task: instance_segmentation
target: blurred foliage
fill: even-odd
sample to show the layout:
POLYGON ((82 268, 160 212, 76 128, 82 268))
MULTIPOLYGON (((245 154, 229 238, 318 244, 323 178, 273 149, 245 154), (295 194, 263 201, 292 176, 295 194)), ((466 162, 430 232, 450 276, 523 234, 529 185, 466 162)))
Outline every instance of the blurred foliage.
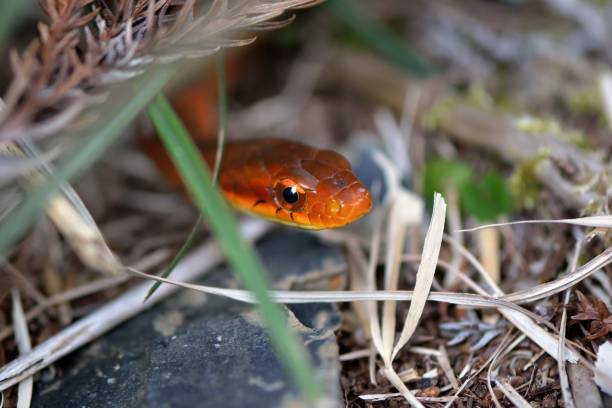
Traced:
POLYGON ((584 86, 571 89, 566 93, 563 100, 568 110, 573 113, 579 115, 587 116, 591 118, 595 121, 597 126, 607 126, 607 120, 606 115, 603 109, 601 90, 597 83, 594 83, 587 86, 584 86))
POLYGON ((390 30, 387 26, 368 18, 358 2, 351 0, 328 0, 326 6, 333 15, 352 35, 348 36, 345 33, 345 38, 350 38, 353 44, 362 44, 366 47, 374 50, 389 61, 415 76, 426 76, 432 74, 434 70, 421 56, 408 48, 404 40, 390 30))
POLYGON ((34 1, 28 0, 2 0, 0 3, 0 53, 5 47, 7 42, 20 20, 20 17, 30 5, 34 1))
POLYGON ((424 171, 424 190, 427 197, 432 197, 435 191, 447 192, 452 188, 458 193, 461 210, 483 222, 493 221, 501 215, 509 213, 512 208, 512 195, 503 177, 495 172, 488 172, 482 179, 477 180, 471 167, 459 161, 439 159, 427 162, 424 171))
POLYGON ((271 44, 282 47, 299 47, 305 40, 304 19, 298 19, 287 26, 281 29, 271 32, 268 38, 268 40, 271 44))
POLYGON ((557 120, 553 119, 540 118, 535 116, 527 115, 523 115, 515 120, 515 124, 518 129, 533 135, 544 134, 548 134, 559 138, 564 141, 575 145, 582 148, 587 148, 588 146, 587 139, 584 133, 580 130, 564 128, 557 120))
POLYGON ((474 177, 472 169, 464 163, 450 160, 438 159, 440 160, 432 160, 427 162, 424 171, 424 188, 425 196, 429 199, 433 198, 435 192, 446 192, 450 188, 454 188, 459 191, 466 185, 472 182, 474 177))
POLYGON ((515 206, 517 208, 533 209, 538 201, 542 187, 537 177, 536 170, 542 160, 548 157, 548 154, 542 153, 533 159, 525 161, 518 166, 516 168, 510 179, 510 189, 514 198, 515 206))
POLYGON ((473 181, 467 184, 460 190, 460 200, 462 207, 468 214, 472 215, 481 221, 494 221, 501 215, 510 213, 512 206, 512 196, 504 179, 499 173, 493 172, 488 172, 479 182, 473 181))

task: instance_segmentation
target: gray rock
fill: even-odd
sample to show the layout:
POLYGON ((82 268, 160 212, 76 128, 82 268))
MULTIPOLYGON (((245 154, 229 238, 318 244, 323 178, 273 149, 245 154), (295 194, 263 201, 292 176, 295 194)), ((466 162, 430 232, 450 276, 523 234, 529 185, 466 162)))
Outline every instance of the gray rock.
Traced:
MULTIPOLYGON (((290 381, 275 353, 257 315, 251 306, 226 299, 182 290, 178 295, 120 326, 101 339, 62 360, 38 377, 35 388, 33 407, 271 407, 300 406, 299 394, 290 381)), ((323 246, 310 236, 300 232, 284 230, 276 232, 259 244, 258 249, 276 287, 284 289, 315 286, 325 277, 336 277, 344 268, 344 260, 339 249, 323 246)), ((289 324, 300 334, 307 346, 330 398, 340 404, 338 351, 334 331, 340 323, 340 314, 333 304, 307 304, 286 309, 289 324)), ((221 269, 207 276, 204 284, 236 287, 236 281, 226 269, 221 269)))

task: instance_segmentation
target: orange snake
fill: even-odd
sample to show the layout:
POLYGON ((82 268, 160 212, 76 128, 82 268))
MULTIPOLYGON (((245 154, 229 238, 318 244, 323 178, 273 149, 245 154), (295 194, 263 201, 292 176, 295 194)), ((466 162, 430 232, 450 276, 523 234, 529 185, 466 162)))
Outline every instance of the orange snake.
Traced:
MULTIPOLYGON (((267 138, 225 143, 219 178, 219 184, 229 202, 237 209, 274 221, 305 229, 319 229, 340 227, 359 219, 369 211, 372 205, 370 193, 354 174, 348 161, 341 155, 330 150, 320 150, 301 143, 282 139, 267 138)), ((212 71, 208 71, 201 79, 184 88, 173 100, 173 105, 193 138, 199 143, 199 147, 210 168, 214 168, 215 144, 210 142, 216 133, 216 79, 212 71)), ((181 179, 158 139, 142 139, 142 145, 173 185, 182 185, 181 179)), ((228 87, 234 84, 237 71, 242 65, 234 58, 229 60, 227 68, 228 87)))
MULTIPOLYGON (((371 209, 371 194, 353 173, 349 162, 341 155, 333 151, 317 149, 298 142, 273 138, 240 141, 228 142, 224 147, 223 157, 219 177, 219 184, 229 202, 237 209, 280 223, 306 229, 320 229, 341 227, 360 218, 371 209)), ((144 143, 145 148, 158 166, 173 184, 180 184, 180 178, 164 151, 162 145, 153 140, 144 143)), ((215 152, 215 144, 205 143, 199 145, 207 164, 213 168, 215 152)))

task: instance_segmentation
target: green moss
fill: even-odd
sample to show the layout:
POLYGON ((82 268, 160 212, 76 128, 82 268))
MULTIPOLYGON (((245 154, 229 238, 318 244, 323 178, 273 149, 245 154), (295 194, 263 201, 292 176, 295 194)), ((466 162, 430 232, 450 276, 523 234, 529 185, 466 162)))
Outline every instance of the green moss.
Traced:
POLYGON ((582 148, 587 147, 587 139, 584 133, 580 130, 574 129, 563 128, 559 122, 553 119, 549 119, 528 115, 519 116, 515 121, 515 126, 522 131, 533 135, 550 134, 566 142, 582 148))
POLYGON ((548 157, 548 153, 541 153, 532 159, 525 161, 518 166, 510 178, 510 190, 514 199, 514 206, 518 209, 533 209, 538 201, 541 190, 542 189, 537 177, 536 171, 538 166, 548 157))
POLYGON ((421 122, 423 129, 431 132, 439 130, 447 120, 452 107, 461 102, 461 100, 456 96, 449 95, 440 100, 426 113, 424 115, 421 122))
POLYGON ((486 110, 493 110, 496 104, 493 97, 486 89, 483 85, 471 85, 468 89, 467 93, 465 97, 465 101, 472 105, 486 110))
POLYGON ((565 96, 564 101, 570 111, 583 115, 592 115, 597 116, 598 120, 604 119, 604 114, 602 110, 602 101, 599 87, 595 84, 591 85, 591 86, 572 89, 567 92, 565 96))

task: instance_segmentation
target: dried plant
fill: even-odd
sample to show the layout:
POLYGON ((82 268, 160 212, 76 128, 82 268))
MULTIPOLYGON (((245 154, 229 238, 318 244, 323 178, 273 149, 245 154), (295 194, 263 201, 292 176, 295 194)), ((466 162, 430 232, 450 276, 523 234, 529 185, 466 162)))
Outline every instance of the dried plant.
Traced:
POLYGON ((604 302, 597 298, 590 296, 586 296, 577 290, 578 301, 575 305, 576 309, 576 313, 570 317, 572 320, 590 322, 589 329, 589 334, 586 336, 587 340, 594 340, 605 336, 612 332, 612 316, 604 302))
POLYGON ((48 21, 38 23, 38 35, 22 53, 12 49, 9 58, 14 77, 3 98, 3 108, 0 112, 0 141, 13 141, 20 137, 42 138, 53 135, 64 129, 87 107, 100 102, 98 92, 106 86, 141 74, 146 66, 156 63, 166 63, 186 58, 194 58, 208 55, 222 48, 240 46, 250 43, 254 38, 242 32, 275 28, 283 25, 286 21, 271 21, 289 9, 309 6, 320 2, 316 0, 283 0, 275 1, 253 0, 198 2, 194 0, 118 0, 114 1, 76 0, 42 0, 41 4, 48 21))

